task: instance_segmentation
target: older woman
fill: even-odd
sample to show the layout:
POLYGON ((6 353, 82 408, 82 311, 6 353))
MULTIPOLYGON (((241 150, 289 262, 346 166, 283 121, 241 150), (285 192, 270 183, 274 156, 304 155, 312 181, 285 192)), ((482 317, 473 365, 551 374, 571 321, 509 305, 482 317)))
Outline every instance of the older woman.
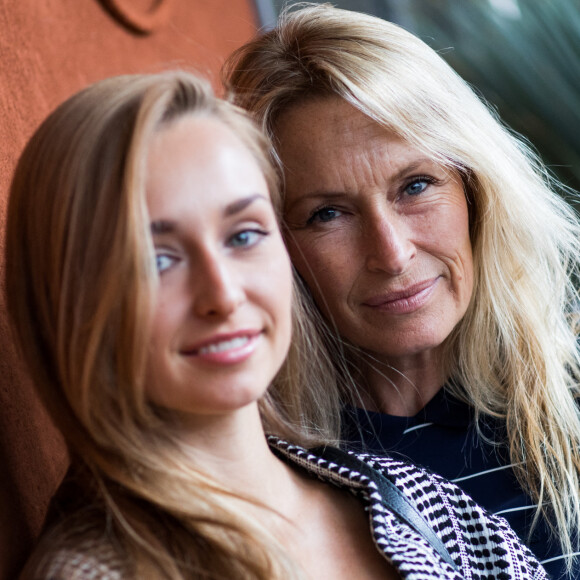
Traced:
POLYGON ((322 315, 337 365, 348 365, 342 429, 348 444, 376 451, 396 451, 456 481, 493 512, 504 515, 555 576, 574 573, 580 521, 580 421, 576 402, 580 372, 573 316, 579 303, 573 280, 578 273, 580 228, 577 217, 556 192, 557 185, 529 148, 505 128, 459 76, 425 43, 390 22, 325 6, 309 6, 283 15, 277 27, 240 48, 226 65, 225 77, 237 103, 254 113, 274 140, 276 157, 284 177, 283 209, 287 242, 294 263, 322 315))

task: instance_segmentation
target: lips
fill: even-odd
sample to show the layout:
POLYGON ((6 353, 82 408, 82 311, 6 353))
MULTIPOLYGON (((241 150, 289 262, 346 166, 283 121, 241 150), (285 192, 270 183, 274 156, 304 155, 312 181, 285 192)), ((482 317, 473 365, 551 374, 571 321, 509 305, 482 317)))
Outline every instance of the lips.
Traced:
POLYGON ((234 333, 220 334, 212 337, 182 350, 182 354, 186 356, 209 362, 223 364, 232 364, 241 362, 249 357, 254 351, 261 335, 261 331, 251 330, 242 330, 234 333))
POLYGON ((198 349, 198 353, 202 355, 207 354, 222 352, 233 349, 242 347, 247 344, 250 340, 250 336, 241 336, 229 340, 225 340, 202 347, 198 349))
POLYGON ((370 297, 363 302, 363 305, 383 311, 398 313, 405 313, 414 311, 424 305, 429 299, 437 284, 439 277, 420 282, 399 290, 390 291, 370 297))

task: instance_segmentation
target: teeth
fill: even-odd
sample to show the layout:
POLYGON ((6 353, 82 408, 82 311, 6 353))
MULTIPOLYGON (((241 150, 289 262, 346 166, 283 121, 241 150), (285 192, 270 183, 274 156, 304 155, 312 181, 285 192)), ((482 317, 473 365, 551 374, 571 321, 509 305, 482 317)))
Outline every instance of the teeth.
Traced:
POLYGON ((199 354, 217 353, 236 348, 238 348, 249 342, 249 337, 238 337, 233 339, 205 346, 199 349, 199 354))

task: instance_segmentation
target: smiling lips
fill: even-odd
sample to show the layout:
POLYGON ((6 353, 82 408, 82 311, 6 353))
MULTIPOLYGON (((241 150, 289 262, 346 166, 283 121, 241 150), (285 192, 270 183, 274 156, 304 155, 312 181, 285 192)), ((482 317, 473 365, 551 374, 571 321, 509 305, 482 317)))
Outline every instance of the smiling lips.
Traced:
POLYGON ((248 330, 225 335, 218 335, 195 346, 187 349, 181 353, 187 356, 197 357, 196 359, 211 363, 222 364, 237 364, 244 361, 252 355, 258 345, 258 340, 261 335, 261 331, 246 331, 248 330))
POLYGON ((363 303, 366 306, 384 312, 395 314, 407 314, 419 309, 428 301, 436 287, 439 277, 437 277, 419 283, 399 291, 387 293, 371 297, 363 303))

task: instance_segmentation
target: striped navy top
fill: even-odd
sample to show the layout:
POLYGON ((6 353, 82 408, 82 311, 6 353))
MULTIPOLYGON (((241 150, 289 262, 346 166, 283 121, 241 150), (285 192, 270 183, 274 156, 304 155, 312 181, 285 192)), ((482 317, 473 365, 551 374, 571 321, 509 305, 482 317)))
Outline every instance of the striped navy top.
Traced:
POLYGON ((576 566, 571 576, 565 574, 566 561, 558 542, 543 521, 538 522, 530 536, 530 528, 535 511, 536 505, 518 484, 505 445, 493 445, 483 438, 498 442, 506 440, 504 426, 499 422, 488 418, 481 421, 482 438, 476 431, 471 408, 442 389, 417 415, 410 417, 400 417, 348 407, 344 414, 344 437, 347 449, 376 453, 386 453, 406 459, 425 467, 457 484, 490 512, 504 517, 535 554, 553 579, 566 578, 580 578, 580 566, 576 566))

